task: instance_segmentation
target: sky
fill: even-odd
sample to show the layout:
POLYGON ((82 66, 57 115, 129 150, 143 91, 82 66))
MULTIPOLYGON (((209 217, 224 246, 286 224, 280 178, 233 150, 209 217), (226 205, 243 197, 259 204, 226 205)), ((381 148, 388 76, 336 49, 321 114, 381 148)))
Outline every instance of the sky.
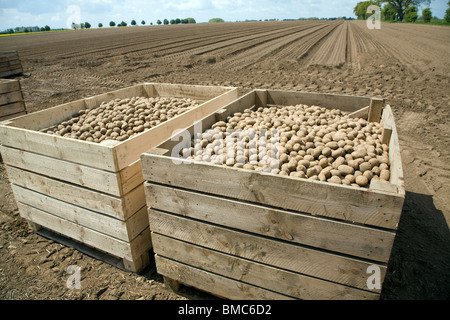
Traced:
MULTIPOLYGON (((94 28, 101 22, 106 28, 112 20, 117 24, 124 20, 129 26, 132 19, 136 20, 138 24, 143 20, 148 24, 156 24, 157 20, 171 19, 192 17, 199 23, 218 17, 228 21, 239 21, 257 19, 292 19, 312 17, 324 18, 345 16, 354 18, 353 9, 358 2, 363 0, 253 0, 249 1, 237 0, 170 0, 166 1, 148 0, 66 0, 55 1, 34 0, 0 0, 0 30, 22 26, 37 26, 41 27, 48 25, 53 29, 69 27, 72 22, 89 22, 94 28)), ((432 0, 430 7, 434 17, 443 18, 447 5, 448 0, 432 0)))

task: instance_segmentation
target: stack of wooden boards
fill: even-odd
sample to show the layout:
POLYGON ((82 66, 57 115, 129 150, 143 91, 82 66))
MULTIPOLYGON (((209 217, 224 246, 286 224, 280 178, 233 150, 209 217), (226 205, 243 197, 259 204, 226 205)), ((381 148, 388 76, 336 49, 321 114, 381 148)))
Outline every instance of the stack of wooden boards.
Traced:
POLYGON ((22 115, 26 114, 26 109, 21 88, 19 80, 11 79, 0 79, 0 121, 2 121, 22 115))
MULTIPOLYGON (((171 156, 179 140, 169 140, 141 156, 153 246, 157 269, 171 284, 186 284, 229 299, 378 299, 380 294, 403 205, 405 195, 398 139, 391 109, 383 100, 360 97, 294 92, 255 90, 201 120, 202 130, 208 129, 216 122, 248 108, 256 107, 304 104, 339 109, 350 112, 356 117, 364 117, 384 124, 384 140, 389 144, 390 169, 391 173, 390 183, 372 182, 369 188, 360 188, 256 172, 237 168, 185 160, 171 156)), ((194 135, 195 125, 185 129, 194 135)))
POLYGON ((43 227, 119 258, 123 260, 123 268, 137 272, 143 269, 149 262, 148 252, 152 245, 151 243, 140 159, 142 153, 158 145, 170 137, 176 129, 188 126, 237 98, 237 89, 225 87, 178 85, 174 84, 156 84, 146 83, 65 104, 0 123, 0 137, 1 151, 13 191, 22 217, 26 218, 35 229, 43 227), (134 97, 156 97, 156 96, 190 98, 204 103, 134 137, 122 142, 109 140, 104 143, 95 143, 47 134, 38 130, 53 126, 77 115, 78 111, 99 106, 100 102, 134 97))
POLYGON ((11 76, 18 75, 22 75, 23 71, 20 59, 17 51, 12 51, 14 52, 0 52, 0 78, 5 78, 11 76))

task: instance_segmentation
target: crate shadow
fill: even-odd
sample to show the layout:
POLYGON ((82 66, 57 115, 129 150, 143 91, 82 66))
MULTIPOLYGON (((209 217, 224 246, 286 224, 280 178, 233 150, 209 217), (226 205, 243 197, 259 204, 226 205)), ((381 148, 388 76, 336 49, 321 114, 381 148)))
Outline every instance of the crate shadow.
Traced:
POLYGON ((442 211, 434 207, 433 196, 411 192, 406 192, 404 205, 392 251, 380 299, 385 300, 441 300, 450 298, 450 234, 449 227, 442 211))

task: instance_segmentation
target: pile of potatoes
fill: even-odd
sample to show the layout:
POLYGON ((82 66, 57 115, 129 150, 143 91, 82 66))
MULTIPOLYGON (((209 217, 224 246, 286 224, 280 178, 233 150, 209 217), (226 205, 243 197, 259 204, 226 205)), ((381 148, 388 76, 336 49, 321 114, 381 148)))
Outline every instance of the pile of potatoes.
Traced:
POLYGON ((134 98, 118 99, 112 100, 108 102, 102 102, 99 107, 79 111, 78 116, 63 122, 48 130, 44 130, 45 133, 98 143, 108 140, 124 141, 161 123, 198 106, 199 103, 188 98, 164 97, 132 97, 134 98))
POLYGON ((254 108, 244 110, 227 117, 226 121, 220 121, 204 132, 195 134, 190 148, 181 149, 180 155, 188 159, 270 173, 359 187, 368 187, 372 179, 388 182, 390 178, 388 151, 388 146, 381 143, 382 126, 378 123, 370 122, 363 119, 351 118, 348 114, 336 109, 328 109, 315 106, 298 105, 294 106, 270 106, 253 110, 254 108))

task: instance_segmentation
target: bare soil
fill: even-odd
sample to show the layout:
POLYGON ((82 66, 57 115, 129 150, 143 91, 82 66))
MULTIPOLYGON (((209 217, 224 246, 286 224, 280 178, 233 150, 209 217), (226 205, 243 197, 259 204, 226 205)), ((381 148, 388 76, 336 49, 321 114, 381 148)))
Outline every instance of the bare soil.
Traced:
MULTIPOLYGON (((75 100, 144 82, 176 83, 235 86, 243 93, 255 88, 263 88, 384 97, 393 110, 398 130, 407 192, 404 207, 381 296, 382 300, 450 299, 450 128, 449 124, 450 50, 450 27, 401 24, 382 24, 382 30, 368 30, 364 22, 348 21, 289 22, 258 22, 111 28, 24 35, 0 38, 1 51, 18 50, 25 73, 19 77, 28 111, 32 112, 75 100)), ((208 294, 184 286, 178 294, 167 290, 153 263, 139 275, 126 272, 74 249, 33 233, 25 220, 20 217, 3 164, 0 168, 0 299, 70 299, 140 299, 151 300, 216 299, 208 294), (66 285, 69 275, 65 272, 70 264, 81 267, 81 290, 69 290, 66 285)))

